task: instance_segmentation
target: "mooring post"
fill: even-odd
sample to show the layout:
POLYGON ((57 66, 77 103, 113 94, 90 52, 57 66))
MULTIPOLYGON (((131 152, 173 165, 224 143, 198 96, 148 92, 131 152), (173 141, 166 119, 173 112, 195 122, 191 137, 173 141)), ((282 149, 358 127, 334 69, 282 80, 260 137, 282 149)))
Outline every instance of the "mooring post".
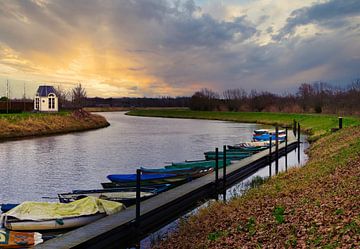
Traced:
POLYGON ((141 169, 137 169, 136 172, 136 225, 138 229, 140 222, 140 196, 141 178, 141 169))
POLYGON ((285 130, 285 171, 287 171, 288 165, 288 127, 286 127, 285 130))
POLYGON ((269 161, 269 177, 273 176, 272 175, 272 136, 270 136, 269 139, 269 157, 268 155, 269 161))
POLYGON ((223 149, 223 201, 226 202, 226 163, 227 165, 226 160, 227 162, 226 153, 226 147, 224 144, 223 149))
POLYGON ((218 198, 219 178, 219 157, 218 148, 216 148, 215 151, 215 188, 216 200, 220 199, 218 198))
POLYGON ((296 130, 297 128, 296 121, 294 118, 293 123, 293 133, 296 138, 296 130))
POLYGON ((297 138, 298 138, 297 144, 298 142, 298 161, 300 164, 300 123, 298 123, 298 129, 297 134, 298 132, 297 136, 298 134, 297 138))
POLYGON ((279 130, 278 125, 276 125, 275 136, 276 142, 275 140, 276 148, 276 154, 275 169, 275 175, 279 174, 278 173, 279 161, 279 130))
POLYGON ((339 129, 342 129, 343 127, 343 118, 341 117, 338 118, 339 124, 339 129))

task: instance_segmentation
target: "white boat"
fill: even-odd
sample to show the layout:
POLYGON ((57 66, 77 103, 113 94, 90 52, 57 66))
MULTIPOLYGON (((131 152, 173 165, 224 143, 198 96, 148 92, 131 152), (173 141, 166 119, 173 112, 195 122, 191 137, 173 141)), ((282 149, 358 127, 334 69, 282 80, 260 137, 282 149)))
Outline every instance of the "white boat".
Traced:
POLYGON ((106 216, 123 210, 126 207, 121 203, 100 199, 93 197, 85 197, 85 198, 69 203, 33 202, 24 202, 16 207, 1 215, 1 224, 6 228, 11 230, 28 231, 39 231, 48 230, 67 229, 82 226, 106 216))
POLYGON ((106 214, 102 213, 95 213, 97 214, 89 215, 58 219, 53 219, 36 221, 30 220, 21 220, 11 217, 7 216, 4 220, 4 227, 10 230, 21 231, 37 231, 52 230, 67 229, 79 227, 88 224, 106 216, 106 214))

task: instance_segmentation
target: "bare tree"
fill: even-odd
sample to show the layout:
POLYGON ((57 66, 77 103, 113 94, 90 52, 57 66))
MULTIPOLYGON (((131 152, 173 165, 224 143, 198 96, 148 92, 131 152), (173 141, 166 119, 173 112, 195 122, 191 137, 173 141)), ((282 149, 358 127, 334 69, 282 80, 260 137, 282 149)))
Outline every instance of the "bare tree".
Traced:
POLYGON ((79 83, 76 87, 72 89, 72 102, 75 107, 80 108, 84 107, 86 100, 87 95, 86 92, 85 88, 82 87, 81 83, 79 83))

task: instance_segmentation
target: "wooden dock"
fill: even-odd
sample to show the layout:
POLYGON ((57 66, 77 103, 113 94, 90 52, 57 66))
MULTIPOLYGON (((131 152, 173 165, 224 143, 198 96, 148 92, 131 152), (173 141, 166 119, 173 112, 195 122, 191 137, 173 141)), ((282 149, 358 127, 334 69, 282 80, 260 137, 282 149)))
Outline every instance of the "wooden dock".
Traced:
MULTIPOLYGON (((140 218, 138 222, 136 220, 136 205, 132 206, 121 212, 101 219, 97 221, 67 233, 37 246, 35 248, 49 248, 53 249, 78 248, 125 248, 133 243, 146 237, 151 233, 170 223, 199 205, 206 200, 212 199, 219 193, 223 192, 223 186, 230 187, 243 180, 261 168, 268 166, 270 161, 269 150, 265 150, 255 154, 236 163, 226 168, 226 179, 225 184, 223 181, 222 170, 219 171, 219 181, 216 189, 215 178, 215 172, 160 194, 141 203, 140 218)), ((277 153, 273 145, 271 156, 271 161, 275 161, 277 155, 280 157, 299 147, 299 140, 289 133, 289 139, 287 149, 284 142, 279 145, 277 153)))

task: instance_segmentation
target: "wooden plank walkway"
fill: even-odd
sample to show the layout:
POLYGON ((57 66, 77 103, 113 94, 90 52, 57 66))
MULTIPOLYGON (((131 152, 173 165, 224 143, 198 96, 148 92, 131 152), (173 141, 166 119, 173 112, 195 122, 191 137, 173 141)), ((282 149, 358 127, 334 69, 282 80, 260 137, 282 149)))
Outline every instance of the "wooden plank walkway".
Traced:
MULTIPOLYGON (((215 181, 215 172, 192 181, 160 194, 141 203, 141 216, 139 224, 135 222, 135 206, 132 206, 121 212, 101 219, 88 225, 84 226, 38 245, 36 248, 49 248, 54 249, 77 248, 123 248, 136 240, 142 239, 150 233, 155 231, 196 207, 204 201, 215 197, 216 193, 221 193, 223 184, 222 179, 222 170, 219 170, 219 188, 216 192, 215 181)), ((269 165, 269 150, 264 150, 227 167, 226 178, 226 188, 230 187, 257 171, 259 169, 269 165)), ((298 143, 293 135, 289 135, 289 139, 287 153, 297 148, 298 143)), ((285 142, 279 145, 279 157, 285 155, 285 142)), ((272 151, 272 159, 274 162, 276 154, 274 145, 272 151)))

